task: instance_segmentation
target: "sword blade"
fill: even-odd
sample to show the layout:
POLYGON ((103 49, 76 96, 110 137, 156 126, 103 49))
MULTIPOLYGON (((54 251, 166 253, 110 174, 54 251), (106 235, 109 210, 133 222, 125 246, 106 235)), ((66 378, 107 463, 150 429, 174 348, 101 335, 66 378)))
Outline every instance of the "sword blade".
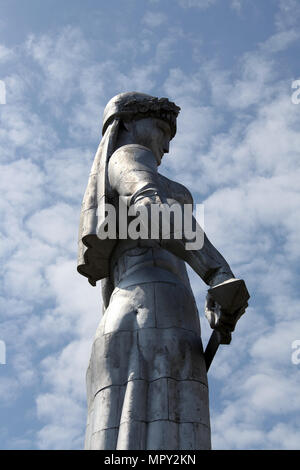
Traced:
POLYGON ((220 333, 216 330, 214 330, 210 338, 204 353, 205 362, 206 366, 206 371, 208 371, 211 364, 220 344, 221 338, 221 337, 220 333))

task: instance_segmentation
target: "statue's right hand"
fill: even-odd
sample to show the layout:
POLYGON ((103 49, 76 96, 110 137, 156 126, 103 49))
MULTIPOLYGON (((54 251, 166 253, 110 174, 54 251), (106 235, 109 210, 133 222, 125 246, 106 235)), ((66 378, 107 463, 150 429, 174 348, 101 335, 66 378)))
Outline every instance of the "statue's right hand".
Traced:
POLYGON ((231 340, 231 334, 234 330, 236 324, 238 320, 245 311, 245 310, 249 303, 247 303, 232 315, 223 311, 220 306, 212 297, 209 292, 206 297, 205 310, 205 315, 209 322, 211 328, 217 330, 221 335, 221 344, 229 344, 231 340))
POLYGON ((212 329, 215 329, 219 322, 221 314, 221 306, 216 302, 214 300, 211 295, 207 293, 205 305, 205 315, 212 329))

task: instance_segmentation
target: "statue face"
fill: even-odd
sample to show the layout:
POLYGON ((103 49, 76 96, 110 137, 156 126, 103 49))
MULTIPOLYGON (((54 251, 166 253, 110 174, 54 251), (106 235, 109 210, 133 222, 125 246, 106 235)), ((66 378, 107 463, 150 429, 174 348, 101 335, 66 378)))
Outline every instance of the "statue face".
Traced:
POLYGON ((169 143, 171 139, 171 130, 169 124, 165 121, 161 119, 157 118, 146 118, 130 122, 131 131, 133 135, 134 142, 141 145, 145 146, 151 150, 155 156, 158 164, 159 165, 164 154, 169 152, 169 143))

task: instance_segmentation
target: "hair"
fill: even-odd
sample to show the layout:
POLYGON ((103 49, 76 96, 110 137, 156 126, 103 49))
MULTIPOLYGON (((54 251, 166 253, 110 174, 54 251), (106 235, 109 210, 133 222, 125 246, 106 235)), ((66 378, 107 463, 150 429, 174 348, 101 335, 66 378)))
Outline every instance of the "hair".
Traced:
POLYGON ((103 134, 104 134, 108 126, 114 119, 119 118, 125 122, 151 117, 162 119, 170 125, 171 131, 171 139, 176 135, 176 119, 179 113, 180 109, 177 105, 166 98, 159 98, 135 92, 130 92, 118 95, 110 100, 105 109, 103 123, 103 134))

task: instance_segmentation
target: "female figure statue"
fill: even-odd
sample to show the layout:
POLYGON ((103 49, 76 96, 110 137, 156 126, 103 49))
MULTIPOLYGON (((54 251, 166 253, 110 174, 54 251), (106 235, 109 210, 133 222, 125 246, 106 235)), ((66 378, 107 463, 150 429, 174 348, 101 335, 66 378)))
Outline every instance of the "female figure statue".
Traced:
MULTIPOLYGON (((207 375, 203 353, 197 308, 186 271, 186 260, 210 288, 235 277, 228 264, 206 237, 201 250, 187 251, 184 244, 184 234, 178 239, 132 239, 128 238, 104 239, 98 236, 105 216, 105 204, 109 203, 119 210, 120 200, 129 208, 133 206, 150 208, 152 204, 192 204, 192 196, 184 186, 161 175, 157 170, 164 153, 169 152, 169 143, 176 133, 176 118, 180 108, 165 98, 160 99, 136 92, 118 94, 105 107, 103 123, 103 137, 96 154, 82 208, 79 235, 79 256, 78 271, 86 277, 92 285, 102 279, 103 315, 94 339, 87 375, 88 414, 85 449, 152 449, 211 449, 207 375)), ((209 299, 207 313, 211 326, 215 326, 215 304, 209 299)))

